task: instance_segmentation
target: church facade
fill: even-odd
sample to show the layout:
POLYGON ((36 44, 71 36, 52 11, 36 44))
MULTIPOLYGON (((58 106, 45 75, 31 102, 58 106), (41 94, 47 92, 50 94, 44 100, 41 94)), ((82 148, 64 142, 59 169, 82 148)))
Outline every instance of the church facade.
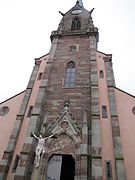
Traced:
POLYGON ((77 1, 74 7, 70 9, 66 14, 60 12, 62 19, 57 30, 51 33, 51 40, 52 44, 49 53, 39 58, 35 59, 35 64, 26 90, 15 96, 1 103, 0 104, 0 179, 5 180, 62 180, 134 180, 135 174, 135 158, 134 154, 135 150, 135 97, 119 89, 115 85, 112 63, 112 55, 101 52, 97 50, 98 36, 98 29, 94 26, 92 18, 92 13, 94 9, 87 11, 84 7, 82 1, 77 1), (37 151, 39 146, 41 151, 39 165, 35 166, 37 151), (39 143, 40 134, 45 139, 44 146, 44 152, 39 143), (32 136, 33 132, 38 139, 32 136), (53 133, 54 137, 50 137, 53 133))

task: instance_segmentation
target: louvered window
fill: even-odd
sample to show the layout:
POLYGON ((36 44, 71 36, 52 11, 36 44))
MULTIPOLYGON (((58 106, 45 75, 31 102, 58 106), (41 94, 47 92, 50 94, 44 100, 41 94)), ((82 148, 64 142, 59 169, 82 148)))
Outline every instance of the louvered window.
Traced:
POLYGON ((80 17, 75 17, 72 22, 71 30, 80 30, 81 28, 81 22, 79 18, 80 17))

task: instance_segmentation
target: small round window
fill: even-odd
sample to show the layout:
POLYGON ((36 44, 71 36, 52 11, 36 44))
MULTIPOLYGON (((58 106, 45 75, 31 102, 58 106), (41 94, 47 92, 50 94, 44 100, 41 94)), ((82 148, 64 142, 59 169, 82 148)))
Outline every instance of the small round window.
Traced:
POLYGON ((135 105, 132 109, 132 112, 135 116, 135 105))
POLYGON ((72 52, 77 50, 77 49, 76 45, 71 45, 70 47, 70 51, 72 51, 72 52))
POLYGON ((1 108, 0 111, 0 115, 3 116, 7 114, 8 114, 9 111, 9 107, 5 106, 1 108))

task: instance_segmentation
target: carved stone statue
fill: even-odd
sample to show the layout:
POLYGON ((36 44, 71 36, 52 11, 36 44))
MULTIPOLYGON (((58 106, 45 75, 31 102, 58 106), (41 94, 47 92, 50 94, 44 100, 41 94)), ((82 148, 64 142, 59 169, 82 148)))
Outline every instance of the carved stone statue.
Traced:
POLYGON ((40 161, 40 157, 41 153, 45 153, 45 149, 44 145, 45 141, 46 140, 50 138, 58 138, 53 134, 44 138, 43 138, 41 134, 38 138, 34 133, 31 134, 38 140, 38 144, 36 148, 35 164, 35 167, 38 168, 39 166, 40 161))

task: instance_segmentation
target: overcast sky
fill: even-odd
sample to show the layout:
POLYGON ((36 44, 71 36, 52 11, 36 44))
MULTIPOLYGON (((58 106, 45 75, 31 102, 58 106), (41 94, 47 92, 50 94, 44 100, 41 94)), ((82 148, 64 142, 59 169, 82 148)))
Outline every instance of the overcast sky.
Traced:
MULTIPOLYGON (((61 16, 58 11, 66 12, 76 4, 76 0, 48 0, 0 0, 0 84, 0 102, 1 102, 17 94, 26 89, 34 64, 34 59, 48 53, 51 45, 50 38, 51 31, 56 30, 61 19, 61 16)), ((99 37, 98 50, 113 55, 113 66, 116 84, 117 87, 135 96, 135 75, 134 71, 135 67, 135 60, 134 56, 135 48, 135 0, 83 0, 84 7, 88 10, 94 8, 93 17, 94 24, 99 30, 99 37)))

